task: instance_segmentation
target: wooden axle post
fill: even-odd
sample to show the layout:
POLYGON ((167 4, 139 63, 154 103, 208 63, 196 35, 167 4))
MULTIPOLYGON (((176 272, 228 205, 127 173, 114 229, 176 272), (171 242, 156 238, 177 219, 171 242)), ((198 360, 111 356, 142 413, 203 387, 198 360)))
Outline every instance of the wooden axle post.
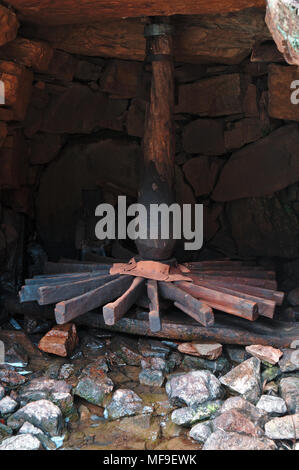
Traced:
MULTIPOLYGON (((152 63, 152 76, 150 96, 150 101, 146 107, 145 131, 143 142, 143 171, 139 193, 139 202, 147 208, 147 239, 136 239, 136 245, 141 256, 146 259, 163 260, 170 258, 174 248, 174 241, 170 235, 170 239, 162 239, 159 232, 159 238, 155 240, 149 238, 150 217, 149 204, 163 204, 171 205, 174 201, 174 166, 175 144, 174 111, 175 99, 172 27, 168 18, 151 18, 151 23, 145 26, 146 48, 147 61, 152 63)), ((161 221, 157 229, 161 229, 161 221)))

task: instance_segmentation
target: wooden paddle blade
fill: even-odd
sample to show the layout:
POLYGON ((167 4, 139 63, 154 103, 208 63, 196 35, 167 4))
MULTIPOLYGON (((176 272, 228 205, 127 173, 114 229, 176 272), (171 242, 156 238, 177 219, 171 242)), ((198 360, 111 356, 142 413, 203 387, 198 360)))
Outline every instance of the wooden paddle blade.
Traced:
POLYGON ((109 276, 102 276, 88 279, 88 280, 68 282, 56 285, 44 286, 39 287, 37 293, 37 300, 40 305, 45 305, 71 299, 80 295, 84 294, 101 286, 119 277, 119 276, 109 276))
POLYGON ((135 277, 129 288, 125 291, 121 297, 120 297, 114 302, 108 304, 103 307, 103 317, 106 325, 114 325, 117 321, 123 317, 130 308, 136 301, 138 297, 142 294, 145 284, 145 279, 140 277, 135 277))
POLYGON ((150 303, 149 322, 150 330, 153 332, 157 332, 161 330, 160 310, 158 290, 158 286, 157 281, 153 280, 148 280, 147 283, 147 292, 150 303))
POLYGON ((93 290, 69 300, 58 303, 55 308, 55 316, 57 324, 63 324, 68 322, 87 312, 103 305, 107 302, 120 296, 129 286, 132 280, 132 276, 122 276, 117 279, 111 281, 93 290))
POLYGON ((257 303, 250 300, 248 300, 218 291, 218 290, 196 285, 188 282, 176 282, 175 285, 176 285, 192 296, 205 302, 211 307, 246 319, 252 321, 256 320, 258 316, 258 312, 257 303))
POLYGON ((212 308, 205 303, 200 301, 173 284, 161 281, 158 282, 159 290, 162 296, 180 304, 185 306, 189 310, 185 312, 193 318, 200 323, 205 326, 210 326, 214 324, 214 316, 212 308))

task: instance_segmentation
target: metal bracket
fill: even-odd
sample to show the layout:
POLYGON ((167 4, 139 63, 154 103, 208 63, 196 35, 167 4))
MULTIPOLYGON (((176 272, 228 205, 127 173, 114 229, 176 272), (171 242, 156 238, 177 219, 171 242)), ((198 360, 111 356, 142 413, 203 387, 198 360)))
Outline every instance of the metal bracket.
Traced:
POLYGON ((169 35, 173 34, 174 30, 173 26, 171 24, 157 23, 152 23, 154 24, 149 24, 145 26, 144 31, 144 37, 148 37, 165 35, 169 35))

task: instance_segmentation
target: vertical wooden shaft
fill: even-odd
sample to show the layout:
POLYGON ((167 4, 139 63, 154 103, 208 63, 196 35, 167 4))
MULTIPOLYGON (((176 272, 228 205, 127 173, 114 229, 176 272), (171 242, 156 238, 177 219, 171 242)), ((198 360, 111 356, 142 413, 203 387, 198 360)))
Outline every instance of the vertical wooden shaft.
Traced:
MULTIPOLYGON (((174 241, 170 235, 170 239, 162 239, 159 231, 159 237, 156 241, 149 238, 149 209, 150 204, 159 204, 164 203, 170 206, 174 201, 174 166, 175 144, 174 111, 175 98, 174 85, 173 40, 171 26, 168 18, 153 18, 151 24, 146 26, 145 32, 147 47, 147 58, 152 64, 152 75, 150 101, 147 105, 143 149, 144 154, 143 171, 139 193, 139 202, 147 208, 148 220, 147 228, 148 232, 148 237, 145 241, 140 239, 136 241, 139 253, 144 259, 162 260, 170 257, 174 248, 174 241)), ((170 220, 170 228, 172 224, 170 220)))

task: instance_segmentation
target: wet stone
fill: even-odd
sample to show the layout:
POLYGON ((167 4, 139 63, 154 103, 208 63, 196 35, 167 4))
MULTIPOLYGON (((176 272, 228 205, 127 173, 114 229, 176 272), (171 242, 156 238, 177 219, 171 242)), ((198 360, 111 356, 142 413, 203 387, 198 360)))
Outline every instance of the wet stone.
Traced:
POLYGON ((62 380, 66 380, 67 379, 73 374, 74 370, 74 366, 71 364, 70 364, 67 363, 62 365, 59 371, 58 378, 58 379, 62 380))
POLYGON ((27 378, 15 371, 8 368, 1 368, 0 371, 0 380, 4 385, 12 388, 17 387, 23 384, 27 381, 27 378))
POLYGON ((192 343, 192 345, 197 352, 200 356, 201 357, 211 360, 216 360, 221 356, 222 352, 222 345, 218 343, 192 343))
POLYGON ((159 341, 153 340, 146 340, 142 338, 140 338, 138 342, 138 344, 139 350, 142 355, 142 356, 147 358, 150 357, 154 358, 153 357, 165 359, 169 356, 170 350, 166 345, 159 341))
POLYGON ((143 402, 141 398, 137 394, 131 390, 125 389, 120 389, 113 393, 111 401, 105 409, 104 415, 106 419, 115 420, 127 416, 133 416, 137 414, 141 414, 143 409, 143 402))
POLYGON ((18 403, 14 400, 8 396, 7 396, 0 400, 0 416, 5 416, 10 413, 13 413, 16 409, 18 407, 18 403))
POLYGON ((215 361, 193 356, 185 355, 182 362, 182 367, 186 370, 208 370, 217 376, 221 375, 227 372, 230 368, 229 362, 226 358, 222 357, 215 361))
POLYGON ((211 418, 216 416, 219 411, 221 407, 223 402, 217 400, 202 404, 197 406, 180 408, 173 411, 171 417, 172 420, 175 424, 183 426, 191 426, 197 423, 211 418))
POLYGON ((38 438, 42 445, 45 450, 55 450, 56 446, 54 442, 38 428, 34 426, 28 422, 25 422, 20 429, 18 433, 18 435, 25 434, 29 434, 33 435, 38 438))
POLYGON ((13 430, 8 426, 7 426, 0 421, 0 442, 7 437, 11 436, 13 434, 13 430))
POLYGON ((59 407, 65 417, 72 417, 72 416, 77 414, 76 410, 74 406, 74 401, 73 397, 71 393, 58 392, 51 394, 51 401, 59 407))
POLYGON ((5 390, 3 386, 1 384, 0 386, 0 401, 5 395, 5 390))
POLYGON ((283 373, 287 372, 291 372, 299 370, 299 349, 293 350, 295 349, 284 349, 283 351, 283 355, 279 362, 279 366, 281 370, 283 373))
POLYGON ((240 410, 233 409, 223 413, 212 421, 211 424, 213 431, 222 430, 227 432, 231 432, 244 434, 249 435, 255 437, 259 437, 264 434, 262 429, 254 423, 240 410))
POLYGON ((165 378, 163 372, 160 370, 144 369, 140 372, 139 376, 139 380, 142 385, 152 386, 157 387, 162 387, 165 378))
POLYGON ((18 434, 29 434, 37 436, 44 434, 40 429, 28 422, 24 422, 24 423, 19 430, 18 434))
POLYGON ((261 394, 260 366, 261 364, 259 359, 255 358, 250 358, 241 364, 237 366, 229 372, 224 376, 220 378, 220 382, 224 385, 233 393, 237 393, 239 394, 249 401, 253 403, 257 402, 261 394))
POLYGON ((278 349, 274 348, 270 346, 256 345, 246 346, 246 350, 251 356, 255 357, 260 360, 273 365, 277 364, 283 353, 278 349))
POLYGON ((299 377, 289 377, 281 379, 279 387, 281 396, 285 400, 288 411, 291 414, 299 413, 299 377))
POLYGON ((38 438, 30 434, 22 434, 20 435, 15 436, 5 439, 0 445, 0 450, 12 451, 21 450, 27 450, 31 451, 36 450, 41 450, 42 446, 41 443, 38 438))
POLYGON ((231 397, 226 400, 223 405, 220 411, 222 414, 231 410, 238 410, 257 426, 263 427, 267 419, 267 413, 263 410, 259 409, 243 398, 238 396, 234 397, 231 397))
POLYGON ((275 450, 276 446, 274 442, 270 439, 263 437, 259 438, 232 432, 227 432, 219 430, 212 433, 207 440, 204 445, 203 450, 275 450))
POLYGON ((51 364, 46 370, 44 374, 44 376, 50 379, 58 379, 60 368, 60 364, 54 363, 56 364, 51 364))
POLYGON ((142 360, 142 356, 138 348, 138 342, 131 339, 119 337, 114 337, 111 344, 112 349, 116 354, 118 356, 125 362, 123 363, 133 366, 140 366, 141 360, 142 360))
POLYGON ((182 357, 180 353, 176 351, 172 351, 174 352, 171 352, 169 357, 167 360, 167 367, 169 371, 170 371, 180 366, 182 361, 182 357))
POLYGON ((29 403, 9 417, 7 424, 14 429, 18 429, 27 421, 37 427, 50 436, 57 436, 61 434, 63 423, 61 410, 53 403, 47 400, 40 400, 38 401, 29 403))
POLYGON ((228 356, 229 359, 233 362, 239 364, 243 362, 247 359, 248 356, 244 347, 242 347, 231 345, 226 345, 225 347, 225 351, 228 356))
POLYGON ((196 441, 202 443, 204 443, 212 433, 211 426, 207 423, 199 423, 192 427, 192 428, 189 433, 189 436, 196 441))
POLYGON ((168 371, 168 367, 167 362, 163 359, 159 357, 148 357, 150 358, 146 358, 142 359, 141 364, 142 369, 150 369, 159 371, 166 372, 168 371))
POLYGON ((273 416, 279 416, 283 415, 287 413, 287 409, 285 401, 282 398, 268 395, 262 395, 256 406, 257 408, 267 412, 268 415, 273 416))
POLYGON ((103 373, 103 376, 93 377, 83 376, 79 381, 73 393, 78 396, 95 405, 102 406, 105 396, 112 391, 114 386, 112 380, 103 373))
POLYGON ((265 425, 265 432, 266 436, 272 439, 280 439, 284 440, 284 439, 288 440, 299 439, 299 413, 294 415, 290 415, 282 417, 275 418, 269 421, 265 425))
POLYGON ((72 387, 62 380, 50 379, 46 377, 41 377, 32 380, 26 384, 21 387, 19 391, 19 399, 22 406, 30 402, 45 399, 52 401, 54 394, 60 393, 64 393, 69 394, 72 388, 72 387))
POLYGON ((223 391, 220 383, 216 377, 209 371, 202 370, 200 371, 192 371, 188 373, 173 376, 166 382, 166 392, 171 404, 180 406, 185 405, 193 407, 201 404, 207 401, 211 401, 222 397, 223 391))
POLYGON ((15 345, 11 345, 5 349, 5 363, 12 366, 17 367, 26 367, 28 364, 28 355, 22 346, 18 344, 13 344, 15 345))

